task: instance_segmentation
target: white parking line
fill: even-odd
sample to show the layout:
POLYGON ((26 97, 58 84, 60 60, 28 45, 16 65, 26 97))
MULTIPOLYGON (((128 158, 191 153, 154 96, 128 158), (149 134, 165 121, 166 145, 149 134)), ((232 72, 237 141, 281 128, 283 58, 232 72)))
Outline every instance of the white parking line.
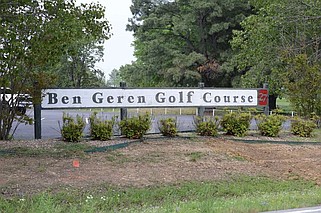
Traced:
POLYGON ((267 213, 314 213, 318 212, 321 213, 321 206, 316 206, 318 207, 304 208, 296 209, 284 210, 274 211, 264 212, 267 213))
POLYGON ((287 212, 290 213, 308 213, 317 212, 321 212, 321 208, 317 209, 313 209, 307 210, 298 210, 287 212))

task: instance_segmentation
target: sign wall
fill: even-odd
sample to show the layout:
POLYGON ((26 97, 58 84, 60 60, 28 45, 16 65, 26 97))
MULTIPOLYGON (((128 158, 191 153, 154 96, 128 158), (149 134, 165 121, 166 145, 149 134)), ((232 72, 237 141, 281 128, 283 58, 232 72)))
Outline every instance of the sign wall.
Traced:
POLYGON ((193 88, 189 89, 186 88, 182 89, 156 88, 150 89, 132 89, 128 88, 122 89, 119 88, 115 89, 47 89, 42 91, 44 95, 42 103, 42 108, 46 109, 65 108, 113 108, 126 107, 124 108, 137 107, 195 107, 236 106, 262 106, 267 105, 268 90, 264 89, 210 89, 206 88, 202 89, 193 88))

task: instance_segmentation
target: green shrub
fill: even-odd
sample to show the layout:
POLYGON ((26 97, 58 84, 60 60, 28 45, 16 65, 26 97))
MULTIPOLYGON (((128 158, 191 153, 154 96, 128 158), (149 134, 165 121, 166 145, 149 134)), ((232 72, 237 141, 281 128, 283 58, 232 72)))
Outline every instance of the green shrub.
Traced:
POLYGON ((259 125, 257 125, 261 135, 265 136, 274 137, 278 136, 282 128, 282 124, 285 120, 285 117, 281 115, 274 114, 267 116, 263 114, 261 114, 254 117, 258 124, 259 125))
POLYGON ((293 119, 291 123, 291 130, 292 134, 297 135, 301 137, 311 137, 312 135, 313 130, 317 127, 316 123, 312 120, 306 120, 296 117, 298 118, 293 119))
POLYGON ((132 139, 139 139, 143 137, 150 128, 151 124, 151 120, 149 115, 147 114, 145 115, 140 115, 137 117, 128 118, 124 120, 120 121, 119 125, 122 133, 126 137, 132 139))
POLYGON ((213 119, 207 119, 203 117, 197 116, 199 117, 195 117, 194 122, 196 127, 196 131, 199 135, 204 136, 210 136, 214 137, 218 135, 219 119, 217 116, 213 119))
POLYGON ((177 123, 176 119, 172 118, 168 118, 166 119, 161 119, 159 122, 158 127, 162 135, 165 136, 173 137, 177 136, 178 129, 177 128, 177 123))
POLYGON ((316 128, 320 128, 321 126, 321 116, 319 116, 315 113, 311 113, 310 117, 310 121, 311 120, 316 124, 316 128))
POLYGON ((63 125, 61 129, 61 134, 64 140, 68 142, 79 142, 83 136, 83 131, 85 127, 85 123, 82 117, 78 115, 77 114, 76 119, 72 117, 68 114, 64 113, 63 116, 63 125))
POLYGON ((223 117, 220 123, 223 129, 226 133, 226 134, 230 135, 239 136, 237 137, 245 136, 249 128, 251 119, 251 115, 250 113, 232 112, 230 113, 226 113, 223 117))
POLYGON ((113 129, 115 122, 115 118, 112 118, 112 120, 104 120, 100 118, 97 117, 97 112, 94 112, 90 117, 89 119, 90 123, 90 135, 93 139, 105 141, 106 140, 110 140, 113 135, 113 129))

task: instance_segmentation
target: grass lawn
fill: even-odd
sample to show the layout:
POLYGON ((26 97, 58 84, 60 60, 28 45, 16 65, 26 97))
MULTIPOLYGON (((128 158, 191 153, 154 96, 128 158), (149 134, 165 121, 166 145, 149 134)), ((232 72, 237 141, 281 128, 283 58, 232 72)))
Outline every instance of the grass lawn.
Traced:
POLYGON ((296 180, 281 181, 262 177, 248 177, 242 176, 229 180, 213 182, 192 182, 173 185, 167 185, 139 188, 118 188, 107 186, 101 186, 94 189, 78 190, 67 188, 58 192, 48 192, 24 197, 0 198, 0 212, 51 212, 49 213, 59 212, 166 212, 256 212, 310 206, 320 204, 321 200, 321 188, 316 186, 311 182, 296 180))
POLYGON ((276 103, 278 108, 279 108, 286 112, 290 112, 294 110, 290 103, 286 98, 281 98, 283 99, 278 98, 276 103))

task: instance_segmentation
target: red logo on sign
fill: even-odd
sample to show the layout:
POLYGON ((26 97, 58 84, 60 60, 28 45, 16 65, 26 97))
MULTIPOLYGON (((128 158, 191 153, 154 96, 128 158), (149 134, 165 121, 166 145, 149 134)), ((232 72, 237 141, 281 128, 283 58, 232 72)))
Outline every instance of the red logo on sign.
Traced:
POLYGON ((266 106, 268 103, 268 90, 266 89, 262 89, 260 90, 259 91, 258 95, 259 105, 262 106, 266 106))

